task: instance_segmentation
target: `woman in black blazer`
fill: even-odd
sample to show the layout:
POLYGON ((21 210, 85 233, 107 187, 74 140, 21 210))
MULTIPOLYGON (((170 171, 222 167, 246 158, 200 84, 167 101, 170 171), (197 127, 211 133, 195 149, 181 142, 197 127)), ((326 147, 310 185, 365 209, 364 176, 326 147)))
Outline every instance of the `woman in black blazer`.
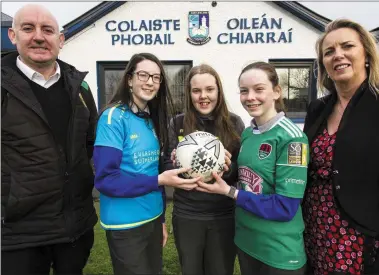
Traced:
POLYGON ((318 59, 318 85, 321 90, 327 90, 329 95, 312 102, 308 109, 304 129, 310 144, 310 158, 308 182, 303 204, 303 213, 305 224, 304 240, 310 268, 309 274, 379 274, 379 121, 379 62, 378 51, 373 36, 357 23, 345 19, 332 21, 316 44, 318 59))

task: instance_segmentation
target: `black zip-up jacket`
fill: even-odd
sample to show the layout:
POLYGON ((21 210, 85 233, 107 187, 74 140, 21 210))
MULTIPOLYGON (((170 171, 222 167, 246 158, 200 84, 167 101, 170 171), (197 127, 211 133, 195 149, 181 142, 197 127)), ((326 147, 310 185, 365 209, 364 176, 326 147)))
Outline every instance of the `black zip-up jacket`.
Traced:
MULTIPOLYGON (((206 193, 194 190, 188 191, 178 188, 174 190, 174 203, 173 214, 181 217, 199 220, 211 220, 225 218, 233 218, 234 216, 235 203, 233 199, 223 195, 206 193)), ((179 142, 178 137, 183 136, 183 132, 184 113, 175 117, 175 121, 171 122, 169 130, 169 143, 168 150, 165 151, 164 164, 165 170, 173 169, 172 162, 170 158, 172 150, 176 148, 179 142)), ((230 171, 224 174, 223 179, 230 185, 235 185, 238 178, 238 173, 237 160, 240 148, 240 144, 239 143, 231 153, 232 155, 230 171)), ((213 119, 198 117, 199 131, 205 131, 215 135, 215 125, 213 119)), ((240 136, 245 128, 245 125, 240 117, 230 112, 230 118, 238 135, 240 136)))
MULTIPOLYGON (((350 100, 341 120, 336 137, 333 161, 333 187, 335 199, 343 217, 349 221, 351 226, 364 233, 375 238, 379 236, 379 95, 369 88, 367 81, 365 81, 350 100)), ((337 95, 334 93, 325 97, 318 99, 310 104, 308 109, 304 127, 304 132, 307 134, 310 145, 333 110, 333 106, 337 103, 337 95)), ((308 179, 308 188, 312 181, 308 179)))
POLYGON ((67 130, 67 144, 66 155, 63 148, 56 141, 45 115, 28 82, 17 70, 16 61, 18 53, 13 53, 2 58, 1 73, 2 122, 1 151, 2 163, 1 170, 2 250, 13 250, 65 242, 72 242, 94 226, 98 220, 93 204, 92 193, 94 176, 90 162, 93 150, 95 124, 97 117, 97 111, 91 92, 83 82, 86 73, 77 71, 73 66, 58 60, 64 82, 65 87, 70 97, 71 106, 69 126, 67 130))

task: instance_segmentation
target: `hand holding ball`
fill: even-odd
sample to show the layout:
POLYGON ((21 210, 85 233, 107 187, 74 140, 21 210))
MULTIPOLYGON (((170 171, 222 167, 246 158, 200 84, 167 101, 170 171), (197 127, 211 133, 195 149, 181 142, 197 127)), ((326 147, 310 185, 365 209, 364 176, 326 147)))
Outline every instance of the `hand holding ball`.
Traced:
POLYGON ((216 136, 206 132, 198 131, 187 135, 179 143, 176 150, 176 164, 179 168, 184 167, 191 167, 191 170, 183 174, 184 177, 189 178, 195 178, 201 176, 204 182, 208 182, 213 179, 212 172, 213 171, 220 173, 224 171, 225 157, 225 153, 224 146, 216 136))

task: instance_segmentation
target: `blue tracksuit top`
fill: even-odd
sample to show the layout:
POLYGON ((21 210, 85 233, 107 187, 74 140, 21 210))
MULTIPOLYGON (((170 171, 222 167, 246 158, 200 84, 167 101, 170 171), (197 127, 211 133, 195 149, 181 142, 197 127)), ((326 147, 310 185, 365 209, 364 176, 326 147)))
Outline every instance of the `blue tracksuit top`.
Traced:
POLYGON ((155 133, 151 119, 147 120, 139 117, 132 113, 126 105, 117 105, 104 111, 98 120, 94 153, 94 162, 96 171, 95 186, 100 192, 100 218, 101 226, 107 230, 119 230, 133 228, 142 225, 159 217, 163 211, 163 204, 162 193, 158 185, 158 172, 160 152, 159 142, 155 133))

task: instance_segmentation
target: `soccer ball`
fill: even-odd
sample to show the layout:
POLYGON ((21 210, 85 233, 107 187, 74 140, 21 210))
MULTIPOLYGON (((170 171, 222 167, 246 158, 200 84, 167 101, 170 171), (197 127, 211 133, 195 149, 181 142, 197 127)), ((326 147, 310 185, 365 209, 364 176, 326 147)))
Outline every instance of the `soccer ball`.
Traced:
POLYGON ((179 168, 186 167, 191 167, 191 170, 182 174, 186 178, 194 178, 200 176, 204 182, 208 182, 213 179, 212 172, 213 171, 220 173, 224 170, 223 166, 225 162, 225 151, 223 145, 218 138, 207 132, 197 131, 185 136, 179 143, 176 150, 176 164, 179 168))

